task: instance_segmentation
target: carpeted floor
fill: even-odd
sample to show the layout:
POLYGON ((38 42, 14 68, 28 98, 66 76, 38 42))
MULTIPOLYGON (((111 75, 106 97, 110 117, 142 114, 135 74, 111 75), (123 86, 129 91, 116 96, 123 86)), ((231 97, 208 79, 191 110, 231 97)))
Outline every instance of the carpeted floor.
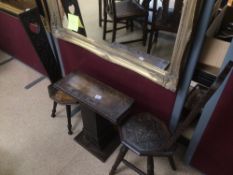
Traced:
MULTIPOLYGON (((66 122, 66 116, 64 107, 58 106, 57 118, 51 118, 50 115, 52 107, 52 102, 49 98, 47 92, 47 88, 49 81, 45 79, 28 90, 23 88, 28 84, 41 76, 41 75, 15 59, 5 64, 0 66, 0 175, 107 175, 117 155, 119 147, 105 164, 94 157, 72 139, 82 130, 82 121, 79 113, 72 117, 74 134, 70 137, 67 133, 66 122)), ((183 156, 184 148, 180 147, 175 158, 178 169, 176 172, 172 171, 166 158, 155 158, 155 169, 156 175, 197 175, 201 173, 185 165, 181 161, 183 156)), ((133 152, 129 152, 125 158, 135 163, 144 170, 146 169, 146 162, 144 158, 136 156, 133 152)), ((121 164, 117 174, 122 175, 132 175, 137 174, 121 164)), ((1 57, 8 56, 0 52, 1 57)))

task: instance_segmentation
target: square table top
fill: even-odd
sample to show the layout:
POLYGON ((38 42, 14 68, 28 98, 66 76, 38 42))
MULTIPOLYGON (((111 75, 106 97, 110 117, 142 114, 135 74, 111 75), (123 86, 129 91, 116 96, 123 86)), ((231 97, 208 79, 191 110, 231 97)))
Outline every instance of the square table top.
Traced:
POLYGON ((95 112, 102 116, 114 124, 118 124, 121 119, 122 115, 131 107, 134 101, 132 98, 122 93, 103 83, 85 74, 78 72, 74 72, 76 73, 71 73, 59 81, 54 84, 54 87, 61 90, 77 99, 81 103, 85 104, 95 112))

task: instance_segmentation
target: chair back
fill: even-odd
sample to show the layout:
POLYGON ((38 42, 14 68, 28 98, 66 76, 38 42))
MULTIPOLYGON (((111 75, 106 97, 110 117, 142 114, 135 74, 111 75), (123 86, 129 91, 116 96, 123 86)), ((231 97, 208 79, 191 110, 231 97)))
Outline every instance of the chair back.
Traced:
POLYGON ((181 16, 182 12, 183 2, 183 0, 175 0, 174 9, 173 7, 172 12, 170 8, 169 8, 171 0, 162 0, 162 7, 161 7, 158 9, 157 10, 158 4, 158 0, 154 0, 153 9, 153 11, 152 24, 156 24, 156 26, 155 27, 159 29, 162 28, 161 30, 166 30, 172 32, 177 32, 181 16))
POLYGON ((233 61, 229 61, 228 63, 222 71, 218 76, 215 81, 208 89, 205 93, 203 93, 196 98, 196 101, 193 101, 193 106, 187 117, 179 124, 175 132, 171 137, 169 141, 165 146, 165 148, 170 148, 177 140, 181 135, 187 128, 189 126, 190 126, 193 121, 197 118, 208 101, 221 85, 224 81, 228 74, 231 70, 233 66, 233 61))
POLYGON ((108 13, 113 15, 113 17, 116 17, 116 4, 115 6, 116 0, 104 0, 104 11, 106 11, 108 13))
POLYGON ((20 14, 19 17, 20 20, 30 40, 33 47, 34 47, 35 51, 39 58, 43 66, 44 67, 48 77, 50 79, 51 83, 54 83, 62 78, 62 74, 60 66, 59 61, 55 55, 49 43, 47 35, 44 26, 42 22, 37 8, 32 9, 20 14))
MULTIPOLYGON (((104 11, 108 11, 106 12, 110 14, 115 18, 116 16, 116 3, 122 1, 132 1, 134 3, 140 4, 140 0, 104 0, 104 11)), ((144 0, 142 4, 145 5, 143 4, 148 4, 146 3, 150 1, 151 0, 146 1, 148 0, 144 0)))
POLYGON ((170 12, 169 6, 171 1, 169 0, 163 0, 162 3, 162 15, 163 19, 167 19, 169 15, 170 17, 171 16, 172 19, 176 20, 180 20, 182 8, 183 6, 183 0, 175 0, 174 9, 173 8, 172 12, 170 12), (169 13, 172 13, 170 15, 169 14, 169 13))

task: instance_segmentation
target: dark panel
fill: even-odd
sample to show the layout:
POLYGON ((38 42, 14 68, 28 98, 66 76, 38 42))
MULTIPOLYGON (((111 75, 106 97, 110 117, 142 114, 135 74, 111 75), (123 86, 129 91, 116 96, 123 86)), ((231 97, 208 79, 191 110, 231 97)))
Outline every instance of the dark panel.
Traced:
POLYGON ((66 73, 68 73, 77 70, 86 73, 95 78, 101 81, 126 94, 135 99, 135 109, 139 108, 144 111, 148 111, 159 117, 167 122, 170 120, 170 116, 172 111, 176 94, 172 92, 167 90, 162 87, 143 77, 136 73, 119 66, 106 61, 80 47, 64 41, 60 40, 59 41, 60 48, 66 73))
POLYGON ((233 168, 232 164, 233 160, 233 135, 232 137, 233 129, 233 107, 232 109, 233 101, 233 92, 232 94, 233 86, 233 72, 230 78, 217 105, 213 115, 203 136, 195 154, 192 161, 192 165, 193 165, 200 170, 206 174, 211 175, 217 175, 221 174, 224 175, 228 175, 233 174, 233 168))
MULTIPOLYGON (((63 7, 65 13, 68 19, 68 13, 70 13, 69 8, 69 6, 73 5, 75 10, 74 11, 74 15, 78 16, 80 18, 81 22, 83 25, 84 27, 84 23, 83 20, 79 6, 79 2, 76 0, 61 0, 61 3, 63 7)), ((77 32, 78 33, 84 36, 86 36, 86 32, 85 27, 83 28, 79 28, 77 32)), ((75 32, 74 30, 73 32, 75 32)))
POLYGON ((46 74, 44 69, 32 45, 24 30, 24 29, 18 18, 10 15, 4 12, 0 12, 0 49, 8 53, 14 57, 20 60, 31 67, 40 72, 44 74, 46 74))
POLYGON ((62 78, 62 75, 60 67, 59 62, 56 58, 49 43, 46 33, 37 8, 34 8, 20 14, 19 17, 22 24, 23 25, 28 37, 29 37, 34 48, 36 52, 40 59, 40 60, 44 67, 51 82, 53 83, 57 81, 62 78))

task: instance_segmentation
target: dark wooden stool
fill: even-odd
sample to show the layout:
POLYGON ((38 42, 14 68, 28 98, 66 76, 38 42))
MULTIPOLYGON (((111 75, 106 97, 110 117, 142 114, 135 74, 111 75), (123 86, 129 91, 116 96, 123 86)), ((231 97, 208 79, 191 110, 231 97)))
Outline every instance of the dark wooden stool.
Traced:
POLYGON ((137 114, 133 116, 120 127, 121 141, 122 145, 123 145, 117 158, 109 174, 110 175, 114 174, 121 161, 127 166, 142 175, 146 175, 146 174, 129 162, 123 158, 129 149, 131 150, 140 156, 147 156, 147 175, 154 175, 154 164, 153 157, 157 156, 161 156, 168 157, 169 162, 173 170, 176 170, 175 161, 174 163, 173 156, 176 149, 176 143, 178 139, 181 135, 193 121, 197 118, 208 101, 220 86, 227 76, 231 70, 233 66, 233 62, 230 61, 216 79, 214 83, 205 91, 201 88, 197 87, 193 89, 189 95, 187 101, 192 103, 192 107, 186 117, 184 117, 173 134, 172 135, 168 128, 162 121, 148 113, 137 114))
POLYGON ((131 150, 140 156, 147 156, 147 175, 154 175, 154 165, 153 156, 163 156, 167 157, 173 170, 176 170, 175 161, 174 163, 173 155, 175 151, 176 146, 175 145, 167 149, 163 149, 163 147, 167 142, 171 136, 170 132, 167 128, 165 124, 155 117, 148 113, 142 113, 131 117, 121 128, 121 141, 123 146, 121 147, 120 152, 115 163, 114 164, 109 175, 113 175, 116 169, 121 161, 127 166, 140 174, 146 174, 126 160, 125 161, 124 157, 129 148, 131 150))
POLYGON ((68 123, 67 128, 68 126, 68 134, 71 135, 73 134, 72 130, 71 117, 71 105, 77 104, 79 102, 76 99, 60 90, 57 89, 52 86, 54 85, 50 85, 49 87, 48 85, 48 90, 50 98, 54 101, 53 103, 53 107, 51 117, 53 117, 53 119, 56 115, 56 110, 57 104, 64 105, 66 106, 67 119, 68 123))

